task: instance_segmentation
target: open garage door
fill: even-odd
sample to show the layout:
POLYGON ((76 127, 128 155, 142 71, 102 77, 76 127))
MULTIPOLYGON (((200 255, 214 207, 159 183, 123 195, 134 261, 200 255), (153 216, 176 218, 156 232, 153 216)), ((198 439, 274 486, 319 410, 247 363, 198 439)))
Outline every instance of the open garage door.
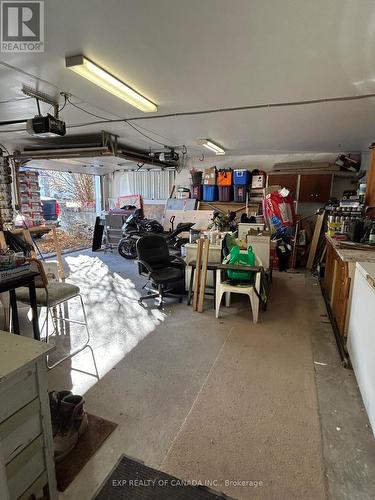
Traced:
MULTIPOLYGON (((28 184, 20 182, 20 176, 24 176, 23 172, 34 172, 39 185, 43 213, 39 214, 46 224, 57 223, 62 250, 80 249, 91 246, 95 218, 104 210, 114 208, 119 197, 129 195, 140 195, 144 201, 164 205, 172 190, 175 180, 175 173, 179 166, 177 160, 161 161, 158 154, 131 150, 118 144, 116 136, 104 132, 98 134, 75 137, 70 139, 60 138, 56 140, 40 141, 37 145, 14 152, 14 158, 17 183, 17 202, 24 217, 31 225, 38 224, 28 206, 27 194, 28 184)), ((42 252, 47 253, 53 250, 54 241, 45 234, 40 240, 39 245, 42 252)))

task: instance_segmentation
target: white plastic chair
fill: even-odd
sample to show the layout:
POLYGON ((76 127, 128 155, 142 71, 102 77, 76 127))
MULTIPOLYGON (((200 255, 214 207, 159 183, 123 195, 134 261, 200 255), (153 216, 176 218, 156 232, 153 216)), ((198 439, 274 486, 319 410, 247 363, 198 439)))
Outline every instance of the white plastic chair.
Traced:
MULTIPOLYGON (((226 307, 230 307, 230 299, 231 293, 243 294, 249 297, 251 305, 254 323, 258 323, 259 302, 259 298, 254 289, 260 294, 261 272, 256 272, 255 283, 252 283, 247 286, 243 285, 233 285, 222 281, 222 270, 217 268, 216 291, 216 318, 219 318, 219 312, 223 294, 225 293, 225 303, 226 307)), ((255 266, 262 267, 262 262, 256 255, 255 262, 255 266)), ((228 264, 229 260, 229 255, 223 262, 223 264, 228 264)))

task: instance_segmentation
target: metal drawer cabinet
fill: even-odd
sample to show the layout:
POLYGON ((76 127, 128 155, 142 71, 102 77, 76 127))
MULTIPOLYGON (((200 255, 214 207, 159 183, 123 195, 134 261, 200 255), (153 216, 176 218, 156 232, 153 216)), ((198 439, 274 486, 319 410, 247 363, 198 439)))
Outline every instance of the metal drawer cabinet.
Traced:
POLYGON ((43 490, 47 487, 49 498, 53 500, 57 499, 53 453, 52 435, 46 377, 46 355, 52 349, 48 344, 0 331, 0 416, 0 500, 28 500, 33 495, 37 498, 41 497, 43 490))

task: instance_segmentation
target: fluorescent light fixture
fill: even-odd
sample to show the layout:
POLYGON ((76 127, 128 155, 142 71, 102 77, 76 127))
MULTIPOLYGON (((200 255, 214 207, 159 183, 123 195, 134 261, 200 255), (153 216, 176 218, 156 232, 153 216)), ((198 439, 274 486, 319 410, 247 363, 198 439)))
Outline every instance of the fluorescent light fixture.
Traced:
POLYGON ((214 152, 215 152, 216 155, 225 155, 225 150, 216 144, 211 141, 207 139, 202 139, 199 141, 200 145, 201 145, 214 152))
POLYGON ((123 100, 144 112, 153 112, 157 111, 157 106, 128 85, 124 83, 82 55, 76 55, 78 56, 66 57, 66 67, 87 79, 93 83, 123 100))

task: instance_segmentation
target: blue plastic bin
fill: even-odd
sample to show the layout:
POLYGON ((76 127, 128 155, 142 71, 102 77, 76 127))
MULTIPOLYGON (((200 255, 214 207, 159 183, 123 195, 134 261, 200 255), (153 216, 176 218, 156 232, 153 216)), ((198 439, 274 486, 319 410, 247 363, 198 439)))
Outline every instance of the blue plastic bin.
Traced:
POLYGON ((238 170, 234 170, 234 182, 232 182, 236 185, 246 185, 250 184, 251 174, 252 173, 248 170, 244 169, 240 169, 238 170))
POLYGON ((218 200, 218 189, 217 185, 203 185, 203 201, 208 201, 206 202, 214 201, 218 200))

